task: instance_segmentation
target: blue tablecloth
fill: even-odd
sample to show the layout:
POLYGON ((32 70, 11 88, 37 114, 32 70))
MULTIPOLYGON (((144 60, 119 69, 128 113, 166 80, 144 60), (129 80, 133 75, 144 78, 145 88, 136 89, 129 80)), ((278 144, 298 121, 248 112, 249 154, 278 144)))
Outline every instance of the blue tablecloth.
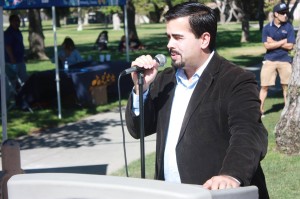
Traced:
MULTIPOLYGON (((118 85, 117 83, 119 75, 125 69, 130 67, 130 63, 122 61, 114 61, 99 64, 95 63, 89 66, 78 68, 70 68, 68 71, 60 70, 59 74, 60 78, 60 89, 62 104, 67 104, 71 105, 75 103, 85 106, 92 105, 92 97, 89 89, 93 80, 96 78, 96 75, 100 76, 106 72, 107 73, 114 74, 116 78, 115 82, 108 86, 107 90, 109 100, 118 98, 118 85)), ((37 72, 30 76, 21 90, 18 95, 17 100, 19 104, 25 99, 29 105, 37 104, 42 106, 44 103, 55 102, 57 99, 57 94, 55 78, 55 70, 49 70, 47 71, 37 72)), ((130 75, 126 75, 121 78, 121 97, 127 98, 133 86, 130 75)))
MULTIPOLYGON (((92 66, 83 68, 79 70, 70 71, 66 73, 71 77, 76 93, 77 99, 83 104, 91 104, 92 100, 89 88, 90 88, 92 82, 96 77, 97 74, 100 78, 104 73, 115 74, 116 80, 113 84, 109 85, 107 89, 108 91, 108 95, 111 99, 118 96, 118 89, 117 80, 120 73, 125 69, 130 67, 130 63, 121 61, 116 62, 108 62, 97 65, 92 66)), ((127 95, 131 90, 133 85, 131 80, 130 75, 122 76, 121 83, 121 95, 127 95)))

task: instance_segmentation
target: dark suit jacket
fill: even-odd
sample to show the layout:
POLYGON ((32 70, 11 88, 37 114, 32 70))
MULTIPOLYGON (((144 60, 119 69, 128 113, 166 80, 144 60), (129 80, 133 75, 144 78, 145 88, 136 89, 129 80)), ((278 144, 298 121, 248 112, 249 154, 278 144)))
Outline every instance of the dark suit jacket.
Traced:
MULTIPOLYGON (((236 66, 215 53, 207 67, 204 71, 192 95, 184 117, 176 149, 177 163, 182 183, 195 184, 202 184, 213 176, 222 174, 234 177, 242 183, 242 186, 254 185, 258 186, 260 194, 260 198, 268 198, 264 175, 260 166, 260 162, 266 154, 267 150, 267 132, 261 121, 260 106, 260 101, 258 97, 258 89, 254 74, 246 71, 236 66)), ((145 136, 157 133, 156 158, 156 170, 155 179, 164 180, 164 152, 169 121, 173 98, 176 85, 175 72, 174 68, 168 68, 161 72, 157 75, 156 79, 151 86, 150 93, 145 102, 144 108, 145 126, 145 136)), ((127 127, 131 135, 135 138, 139 138, 139 117, 136 117, 132 111, 132 100, 130 96, 128 103, 126 113, 126 119, 127 127)))

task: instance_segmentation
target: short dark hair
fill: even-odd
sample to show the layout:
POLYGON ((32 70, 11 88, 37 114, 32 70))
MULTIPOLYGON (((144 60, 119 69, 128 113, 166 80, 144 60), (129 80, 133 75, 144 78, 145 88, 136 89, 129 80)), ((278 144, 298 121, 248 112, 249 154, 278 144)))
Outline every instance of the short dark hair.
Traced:
POLYGON ((63 40, 62 47, 63 45, 66 49, 73 50, 76 48, 74 41, 69 37, 67 37, 69 36, 65 37, 64 42, 63 40))
POLYGON ((11 16, 10 14, 9 21, 10 23, 16 19, 20 21, 20 19, 18 15, 16 14, 12 14, 11 16))
POLYGON ((215 49, 216 42, 217 26, 217 18, 213 10, 205 5, 200 3, 190 2, 184 2, 186 3, 178 4, 173 7, 166 13, 164 17, 165 17, 166 21, 168 21, 182 17, 186 17, 189 16, 189 23, 193 33, 197 39, 201 36, 204 32, 208 32, 210 34, 211 38, 209 46, 209 48, 211 51, 215 49))

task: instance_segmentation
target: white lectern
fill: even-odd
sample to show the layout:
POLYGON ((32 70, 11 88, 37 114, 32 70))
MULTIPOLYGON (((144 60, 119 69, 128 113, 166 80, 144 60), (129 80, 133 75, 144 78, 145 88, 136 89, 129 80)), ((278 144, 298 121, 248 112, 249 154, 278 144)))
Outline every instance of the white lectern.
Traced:
POLYGON ((21 174, 12 176, 8 183, 8 198, 11 199, 222 199, 258 199, 258 191, 257 187, 253 186, 222 190, 212 191, 205 189, 198 185, 194 185, 170 183, 162 181, 143 179, 122 177, 98 175, 80 174, 56 173, 37 173, 35 174, 21 174))

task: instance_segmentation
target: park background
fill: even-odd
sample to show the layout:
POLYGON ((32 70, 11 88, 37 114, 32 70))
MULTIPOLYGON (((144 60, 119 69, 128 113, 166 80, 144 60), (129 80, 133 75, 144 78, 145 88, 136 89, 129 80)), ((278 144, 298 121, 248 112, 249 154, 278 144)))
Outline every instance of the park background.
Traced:
MULTIPOLYGON (((265 172, 267 183, 271 198, 295 198, 299 197, 300 177, 300 159, 298 155, 291 156, 279 153, 276 149, 274 132, 274 128, 279 119, 281 111, 283 107, 283 99, 280 91, 272 93, 266 101, 266 117, 262 119, 269 133, 269 141, 268 154, 262 162, 262 166, 265 172)), ((12 139, 22 135, 35 133, 42 129, 54 127, 71 122, 74 122, 87 116, 110 110, 118 105, 118 99, 109 99, 109 103, 105 105, 90 107, 82 107, 78 106, 68 107, 62 107, 62 119, 57 119, 57 113, 56 106, 45 107, 41 108, 35 108, 33 113, 15 109, 8 110, 8 137, 12 139)), ((112 54, 112 60, 127 60, 126 54, 118 52, 118 43, 122 35, 124 35, 123 24, 120 30, 114 30, 112 24, 94 23, 84 25, 82 30, 79 32, 77 24, 69 24, 62 22, 61 27, 57 29, 57 40, 59 45, 67 35, 73 38, 78 49, 86 59, 90 56, 95 60, 99 60, 99 54, 112 54), (109 34, 108 50, 100 52, 92 47, 98 35, 102 30, 107 30, 109 34)), ((257 21, 250 21, 250 42, 241 43, 241 24, 238 22, 228 22, 225 24, 219 24, 218 28, 217 45, 217 50, 219 54, 242 67, 260 67, 263 56, 265 51, 261 43, 261 34, 257 21)), ((136 28, 140 41, 146 46, 144 50, 130 52, 130 60, 142 54, 149 54, 153 55, 161 53, 166 55, 166 42, 165 27, 163 23, 156 23, 142 24, 136 24, 136 28)), ((53 45, 54 41, 51 20, 43 20, 42 22, 45 45, 45 53, 50 58, 54 56, 53 45)), ((28 59, 27 64, 27 69, 30 74, 56 68, 49 58, 49 60, 44 60, 28 59)), ((146 157, 147 169, 147 177, 152 178, 154 171, 154 155, 152 154, 146 157)), ((134 176, 139 177, 139 161, 131 163, 129 173, 134 176)), ((28 37, 28 26, 20 28, 23 34, 26 50, 29 46, 28 37)), ((126 105, 128 96, 122 96, 122 105, 126 105)), ((124 171, 118 171, 115 175, 123 175, 124 171)), ((299 26, 299 22, 294 22, 295 27, 299 26)), ((3 27, 7 27, 6 23, 3 27)), ((168 63, 166 67, 170 66, 168 63)))

